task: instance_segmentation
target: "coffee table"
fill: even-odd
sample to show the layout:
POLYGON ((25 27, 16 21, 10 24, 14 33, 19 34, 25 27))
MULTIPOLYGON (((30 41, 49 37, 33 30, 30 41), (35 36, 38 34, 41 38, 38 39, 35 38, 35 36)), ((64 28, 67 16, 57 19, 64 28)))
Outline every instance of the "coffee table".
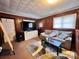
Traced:
POLYGON ((57 49, 57 56, 58 56, 61 49, 61 46, 62 42, 56 39, 54 39, 48 38, 50 39, 46 40, 46 42, 53 46, 57 49))

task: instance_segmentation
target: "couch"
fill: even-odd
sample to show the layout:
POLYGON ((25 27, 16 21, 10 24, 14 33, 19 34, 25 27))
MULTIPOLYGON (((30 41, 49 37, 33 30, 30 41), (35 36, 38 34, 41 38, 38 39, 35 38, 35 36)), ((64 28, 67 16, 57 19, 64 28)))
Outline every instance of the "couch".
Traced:
POLYGON ((45 30, 45 32, 41 33, 41 35, 47 38, 48 38, 56 39, 62 41, 62 47, 69 50, 71 49, 72 36, 72 31, 66 31, 54 30, 45 30))

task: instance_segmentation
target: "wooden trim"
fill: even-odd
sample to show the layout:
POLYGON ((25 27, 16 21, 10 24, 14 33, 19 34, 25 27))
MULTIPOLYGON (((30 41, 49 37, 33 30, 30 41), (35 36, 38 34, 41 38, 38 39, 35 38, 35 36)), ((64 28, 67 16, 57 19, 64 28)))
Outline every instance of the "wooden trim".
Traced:
POLYGON ((77 53, 76 59, 79 59, 79 30, 77 28, 76 30, 76 34, 75 32, 76 36, 76 55, 77 53))
POLYGON ((25 19, 36 20, 35 18, 26 17, 22 16, 14 15, 5 13, 1 13, 0 11, 0 18, 21 18, 25 19))
POLYGON ((76 25, 76 29, 79 29, 79 12, 77 12, 77 18, 76 25))
POLYGON ((1 13, 0 11, 0 18, 5 18, 14 19, 15 27, 15 31, 17 32, 21 32, 22 30, 22 25, 21 23, 23 20, 24 19, 28 20, 26 19, 32 20, 36 20, 36 19, 28 17, 21 16, 15 15, 5 13, 1 13))
POLYGON ((39 20, 44 19, 50 17, 57 17, 66 15, 71 14, 73 14, 79 12, 79 8, 75 8, 77 9, 67 10, 69 11, 64 11, 51 15, 37 20, 39 20))

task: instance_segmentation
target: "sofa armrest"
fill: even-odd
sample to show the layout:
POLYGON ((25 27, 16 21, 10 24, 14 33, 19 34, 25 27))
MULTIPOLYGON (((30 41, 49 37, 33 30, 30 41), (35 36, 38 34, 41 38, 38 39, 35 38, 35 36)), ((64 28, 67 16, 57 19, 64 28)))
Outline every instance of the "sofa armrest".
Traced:
POLYGON ((71 49, 71 40, 65 40, 62 44, 61 46, 63 46, 61 47, 69 50, 71 49))

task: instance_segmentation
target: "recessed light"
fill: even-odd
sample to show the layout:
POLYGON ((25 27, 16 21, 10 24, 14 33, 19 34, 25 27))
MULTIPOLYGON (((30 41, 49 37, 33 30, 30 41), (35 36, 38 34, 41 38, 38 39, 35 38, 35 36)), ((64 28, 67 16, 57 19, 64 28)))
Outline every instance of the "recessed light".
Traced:
POLYGON ((48 3, 53 4, 57 2, 59 0, 48 0, 48 3))

